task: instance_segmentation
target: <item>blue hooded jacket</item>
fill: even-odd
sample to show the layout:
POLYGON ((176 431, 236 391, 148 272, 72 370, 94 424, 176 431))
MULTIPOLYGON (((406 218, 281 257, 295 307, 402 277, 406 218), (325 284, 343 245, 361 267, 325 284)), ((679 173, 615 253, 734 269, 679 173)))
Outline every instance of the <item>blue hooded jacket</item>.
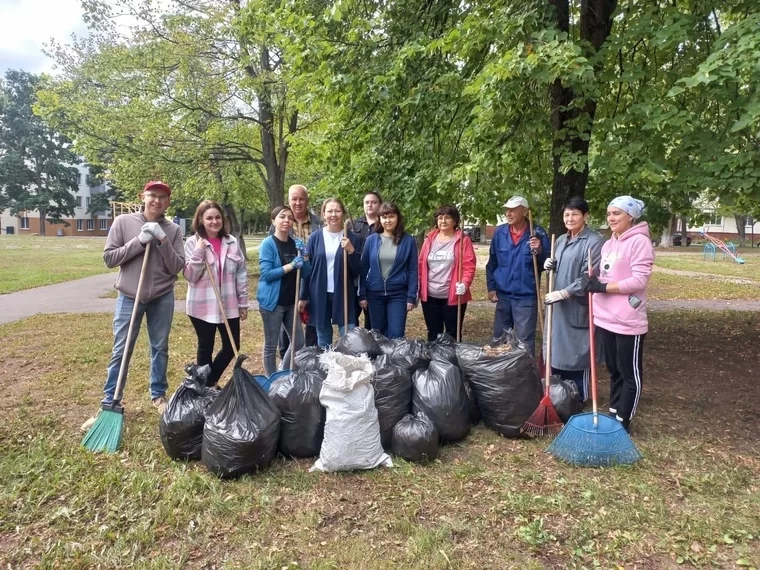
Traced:
POLYGON ((366 300, 368 292, 386 295, 390 293, 405 292, 408 303, 416 303, 418 290, 418 275, 417 248, 415 239, 405 232, 398 244, 396 256, 387 279, 383 279, 379 261, 379 256, 382 239, 380 234, 374 232, 367 236, 362 253, 361 266, 360 300, 366 300))
MULTIPOLYGON (((530 236, 527 228, 516 245, 512 241, 509 224, 503 224, 496 228, 490 245, 489 258, 486 267, 487 287, 488 291, 495 291, 512 298, 536 298, 536 284, 534 275, 533 258, 530 252, 529 240, 530 236)), ((537 257, 539 272, 543 271, 544 262, 550 255, 550 242, 546 231, 541 227, 536 225, 533 230, 541 242, 541 252, 537 257)))

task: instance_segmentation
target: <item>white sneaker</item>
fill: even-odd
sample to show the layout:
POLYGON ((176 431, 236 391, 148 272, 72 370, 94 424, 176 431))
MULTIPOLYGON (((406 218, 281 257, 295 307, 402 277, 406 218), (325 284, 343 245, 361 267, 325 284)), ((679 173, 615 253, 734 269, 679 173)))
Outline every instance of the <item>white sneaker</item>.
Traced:
POLYGON ((167 404, 167 400, 165 396, 160 396, 152 399, 152 405, 157 409, 159 414, 163 416, 167 404))
POLYGON ((87 420, 83 423, 80 429, 84 432, 88 432, 97 420, 97 416, 93 416, 87 420))

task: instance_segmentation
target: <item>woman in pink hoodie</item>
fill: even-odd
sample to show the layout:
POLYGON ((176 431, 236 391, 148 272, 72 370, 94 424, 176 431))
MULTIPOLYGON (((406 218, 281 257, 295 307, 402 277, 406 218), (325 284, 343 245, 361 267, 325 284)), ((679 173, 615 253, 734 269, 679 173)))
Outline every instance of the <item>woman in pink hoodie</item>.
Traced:
POLYGON ((610 375, 610 413, 619 420, 628 432, 631 420, 636 412, 641 394, 643 377, 643 346, 648 327, 646 307, 646 288, 654 265, 654 253, 647 222, 636 223, 643 213, 645 203, 629 196, 619 196, 611 201, 607 209, 607 220, 612 233, 611 237, 602 247, 599 277, 590 277, 588 290, 593 293, 594 323, 597 328, 607 369, 610 375))

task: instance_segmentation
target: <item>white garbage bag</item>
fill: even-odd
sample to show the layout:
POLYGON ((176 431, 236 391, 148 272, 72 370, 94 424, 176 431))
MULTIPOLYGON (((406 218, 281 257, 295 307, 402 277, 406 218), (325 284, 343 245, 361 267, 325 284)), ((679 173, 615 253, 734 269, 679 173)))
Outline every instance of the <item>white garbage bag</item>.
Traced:
POLYGON ((374 390, 371 384, 373 369, 372 363, 366 355, 355 357, 331 351, 320 355, 320 364, 327 374, 320 393, 320 402, 326 409, 326 420, 323 439, 319 458, 309 471, 340 471, 366 469, 371 469, 381 465, 392 467, 391 458, 385 453, 381 444, 380 431, 377 411, 374 402, 374 390))

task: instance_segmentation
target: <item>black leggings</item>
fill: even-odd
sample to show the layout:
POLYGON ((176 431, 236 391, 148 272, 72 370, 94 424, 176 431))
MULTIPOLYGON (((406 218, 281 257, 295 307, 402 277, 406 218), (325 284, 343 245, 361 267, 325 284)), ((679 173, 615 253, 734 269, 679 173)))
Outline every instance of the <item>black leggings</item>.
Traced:
MULTIPOLYGON (((197 318, 189 316, 196 333, 198 340, 196 363, 200 366, 211 364, 211 371, 207 381, 207 386, 215 386, 234 356, 234 352, 225 325, 207 322, 197 318), (212 360, 216 333, 219 329, 222 342, 222 348, 212 360)), ((236 347, 240 348, 240 318, 229 318, 229 323, 236 347)))
MULTIPOLYGON (((455 339, 457 335, 457 305, 449 305, 447 299, 436 298, 429 296, 427 301, 422 302, 422 308, 428 334, 428 341, 432 341, 436 339, 438 335, 445 331, 455 339)), ((463 322, 467 304, 462 302, 461 307, 461 319, 463 322)))
POLYGON ((603 349, 604 360, 610 376, 610 412, 615 415, 627 426, 636 413, 642 391, 643 377, 643 349, 645 334, 639 335, 627 335, 611 332, 601 327, 597 327, 603 349))

